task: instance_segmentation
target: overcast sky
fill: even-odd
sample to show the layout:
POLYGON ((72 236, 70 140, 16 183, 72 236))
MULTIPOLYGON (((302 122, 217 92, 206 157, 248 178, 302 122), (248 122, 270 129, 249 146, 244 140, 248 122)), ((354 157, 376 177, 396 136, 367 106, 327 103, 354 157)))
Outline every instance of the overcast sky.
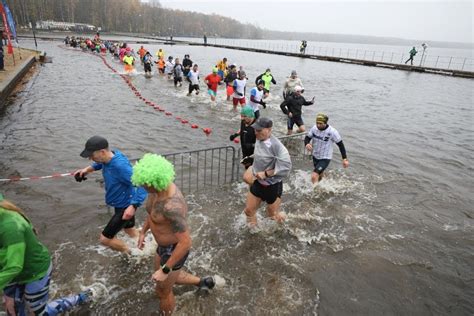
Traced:
POLYGON ((395 1, 369 0, 364 1, 356 0, 339 1, 305 0, 286 1, 280 0, 159 0, 163 7, 211 14, 213 13, 234 18, 242 22, 255 24, 261 27, 274 30, 325 33, 365 35, 395 37, 420 40, 432 40, 456 42, 474 42, 473 35, 473 0, 443 0, 439 1, 423 0, 416 1, 402 0, 395 1))

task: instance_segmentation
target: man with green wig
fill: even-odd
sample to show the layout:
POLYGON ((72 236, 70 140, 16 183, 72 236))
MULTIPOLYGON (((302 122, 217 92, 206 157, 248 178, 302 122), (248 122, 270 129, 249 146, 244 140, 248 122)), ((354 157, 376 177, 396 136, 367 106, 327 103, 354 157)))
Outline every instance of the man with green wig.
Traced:
POLYGON ((214 288, 215 282, 214 277, 205 277, 201 278, 181 270, 190 252, 192 241, 187 219, 188 206, 183 195, 177 186, 173 182, 175 177, 174 166, 162 156, 147 153, 133 167, 132 183, 137 186, 143 186, 148 193, 146 208, 148 215, 139 236, 138 246, 141 250, 144 246, 145 232, 151 231, 158 245, 155 261, 155 271, 152 276, 156 283, 156 292, 160 302, 160 315, 171 315, 175 308, 175 298, 173 292, 173 284, 177 284, 198 286, 202 290, 208 290, 214 288))

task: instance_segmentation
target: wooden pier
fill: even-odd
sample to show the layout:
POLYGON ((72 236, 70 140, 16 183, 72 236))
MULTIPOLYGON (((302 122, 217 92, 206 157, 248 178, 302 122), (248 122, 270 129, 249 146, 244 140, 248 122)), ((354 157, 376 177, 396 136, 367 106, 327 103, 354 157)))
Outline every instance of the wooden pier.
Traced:
POLYGON ((174 41, 181 44, 186 44, 195 46, 205 46, 230 49, 247 51, 270 54, 304 58, 344 63, 367 66, 386 68, 406 71, 430 73, 435 74, 457 77, 470 78, 474 78, 474 72, 449 69, 437 68, 421 66, 415 66, 403 64, 367 60, 351 58, 327 56, 310 54, 306 54, 286 52, 262 49, 234 46, 215 44, 207 44, 181 41, 183 42, 174 41))

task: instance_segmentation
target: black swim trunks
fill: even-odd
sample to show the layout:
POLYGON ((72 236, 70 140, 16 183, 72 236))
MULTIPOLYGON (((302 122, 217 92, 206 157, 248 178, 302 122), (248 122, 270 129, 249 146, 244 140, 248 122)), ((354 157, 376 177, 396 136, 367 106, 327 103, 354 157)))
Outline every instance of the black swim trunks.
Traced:
POLYGON ((312 160, 313 158, 314 171, 315 173, 320 174, 327 168, 331 160, 329 159, 316 159, 313 155, 312 160))
MULTIPOLYGON (((161 266, 165 265, 169 258, 170 258, 172 253, 176 247, 177 244, 171 244, 173 245, 163 246, 158 246, 157 251, 157 253, 160 257, 160 266, 161 266)), ((180 269, 183 267, 186 260, 189 254, 189 250, 173 267, 172 270, 175 271, 180 269)))
POLYGON ((255 180, 250 189, 251 194, 261 199, 269 204, 273 204, 277 199, 281 197, 283 188, 283 185, 281 181, 276 183, 272 185, 265 186, 261 184, 258 180, 255 180))
POLYGON ((117 233, 122 229, 126 228, 130 228, 134 227, 135 223, 135 216, 128 220, 123 220, 122 217, 124 212, 126 208, 115 208, 115 213, 109 221, 108 223, 102 232, 102 235, 110 239, 114 238, 117 233))

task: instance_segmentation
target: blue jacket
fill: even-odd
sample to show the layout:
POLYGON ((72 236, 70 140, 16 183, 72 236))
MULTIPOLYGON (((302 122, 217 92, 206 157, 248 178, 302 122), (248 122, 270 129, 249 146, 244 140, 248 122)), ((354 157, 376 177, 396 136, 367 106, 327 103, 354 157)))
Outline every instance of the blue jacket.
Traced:
POLYGON ((134 205, 138 206, 142 205, 147 196, 147 193, 145 189, 141 187, 137 188, 132 185, 131 181, 132 171, 133 173, 132 166, 127 157, 117 150, 113 150, 114 156, 109 162, 104 164, 100 163, 93 163, 92 166, 95 170, 102 170, 103 177, 105 182, 105 200, 107 205, 118 208, 125 208, 130 205, 134 205))

